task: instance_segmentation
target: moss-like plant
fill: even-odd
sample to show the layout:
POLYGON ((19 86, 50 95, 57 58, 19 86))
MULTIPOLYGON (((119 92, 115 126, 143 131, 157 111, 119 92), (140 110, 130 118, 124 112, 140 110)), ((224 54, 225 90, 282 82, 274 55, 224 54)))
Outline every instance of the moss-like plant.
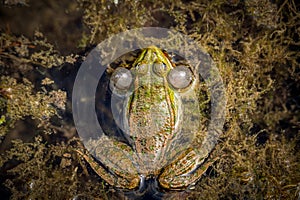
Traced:
MULTIPOLYGON (((77 4, 72 4, 82 11, 82 23, 87 29, 82 32, 82 38, 78 43, 79 47, 88 48, 97 44, 113 34, 134 28, 146 26, 158 26, 174 29, 190 36, 211 55, 219 70, 226 88, 227 99, 226 120, 223 134, 211 157, 219 157, 192 190, 180 193, 171 193, 167 196, 198 199, 299 199, 300 162, 299 145, 300 137, 299 88, 300 90, 299 51, 299 38, 300 34, 298 26, 300 18, 295 1, 267 1, 250 0, 246 1, 229 0, 197 1, 130 1, 124 0, 114 1, 78 0, 77 4)), ((49 69, 55 67, 61 69, 70 64, 74 64, 79 55, 62 56, 55 48, 54 44, 46 40, 42 33, 37 32, 32 39, 1 32, 0 43, 0 135, 3 142, 16 128, 16 123, 21 120, 31 118, 35 120, 34 125, 36 129, 34 140, 29 142, 18 140, 12 141, 11 145, 1 152, 2 186, 10 190, 12 199, 37 198, 61 199, 80 198, 117 198, 119 193, 115 193, 114 188, 103 184, 102 180, 89 170, 73 150, 80 147, 70 136, 74 136, 74 129, 71 124, 63 121, 58 124, 59 113, 67 112, 64 107, 67 95, 62 91, 54 88, 52 79, 44 74, 49 69), (29 72, 39 73, 38 81, 32 80, 29 72)))

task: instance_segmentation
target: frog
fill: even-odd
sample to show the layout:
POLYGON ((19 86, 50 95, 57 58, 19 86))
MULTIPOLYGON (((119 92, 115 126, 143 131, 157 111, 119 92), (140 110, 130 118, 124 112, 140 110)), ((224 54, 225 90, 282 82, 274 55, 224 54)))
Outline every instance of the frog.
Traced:
MULTIPOLYGON (((109 86, 112 93, 124 97, 123 110, 120 122, 127 142, 122 141, 104 134, 96 140, 94 139, 89 141, 89 152, 77 151, 89 165, 95 173, 99 176, 107 183, 118 188, 131 190, 141 188, 147 179, 154 178, 158 183, 161 188, 169 190, 183 190, 196 183, 214 162, 208 159, 210 152, 197 143, 197 139, 199 130, 194 128, 192 134, 187 127, 191 122, 186 116, 184 101, 184 94, 194 94, 191 96, 196 98, 195 86, 198 78, 194 70, 186 64, 175 65, 170 55, 156 46, 149 46, 141 51, 136 60, 130 65, 117 67, 111 74, 109 86)), ((196 113, 200 112, 198 107, 197 100, 194 100, 195 108, 192 108, 192 112, 196 113)))

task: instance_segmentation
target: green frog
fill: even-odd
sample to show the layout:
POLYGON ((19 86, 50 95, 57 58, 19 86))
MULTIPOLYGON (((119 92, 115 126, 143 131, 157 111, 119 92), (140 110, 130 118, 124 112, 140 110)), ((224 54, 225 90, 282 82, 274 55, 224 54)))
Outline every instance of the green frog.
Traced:
POLYGON ((122 128, 127 139, 127 143, 103 134, 99 139, 89 141, 89 149, 93 156, 91 154, 78 151, 95 172, 110 185, 120 188, 127 189, 136 189, 144 183, 145 179, 152 178, 156 179, 160 187, 171 190, 182 190, 195 183, 203 174, 211 164, 213 162, 207 160, 209 152, 200 148, 196 141, 199 135, 197 116, 194 121, 187 117, 192 112, 198 116, 199 111, 197 99, 192 100, 196 106, 189 108, 189 114, 183 103, 188 99, 196 98, 197 93, 194 91, 197 83, 197 74, 187 65, 182 65, 176 66, 171 60, 169 55, 153 45, 149 47, 143 50, 131 66, 116 68, 112 74, 110 80, 110 86, 112 93, 124 97, 125 100, 122 106, 123 114, 121 118, 122 128))

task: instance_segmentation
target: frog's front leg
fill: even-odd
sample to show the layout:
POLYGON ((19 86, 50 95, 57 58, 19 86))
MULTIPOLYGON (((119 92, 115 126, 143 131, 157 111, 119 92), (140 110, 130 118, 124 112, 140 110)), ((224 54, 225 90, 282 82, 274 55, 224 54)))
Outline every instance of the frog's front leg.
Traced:
POLYGON ((120 188, 133 189, 138 187, 140 182, 140 178, 135 165, 134 164, 134 158, 131 157, 130 148, 123 143, 110 139, 107 137, 103 137, 102 139, 90 143, 93 147, 90 151, 94 155, 92 156, 88 153, 84 153, 77 150, 77 151, 85 160, 96 173, 105 181, 109 184, 116 187, 120 188), (94 159, 97 158, 98 162, 94 159))
POLYGON ((204 163, 205 159, 208 157, 208 153, 203 155, 199 154, 192 149, 188 149, 188 150, 180 154, 178 158, 166 167, 163 170, 163 171, 159 177, 158 180, 161 186, 167 189, 178 190, 185 188, 194 183, 200 178, 212 164, 216 159, 204 163))

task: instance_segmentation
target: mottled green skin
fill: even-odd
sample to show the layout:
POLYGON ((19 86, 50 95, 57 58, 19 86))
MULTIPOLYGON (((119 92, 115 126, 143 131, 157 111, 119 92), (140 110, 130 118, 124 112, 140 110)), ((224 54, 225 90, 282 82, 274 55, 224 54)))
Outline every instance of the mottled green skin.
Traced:
POLYGON ((196 152, 192 147, 182 150, 180 145, 179 138, 186 137, 182 132, 182 120, 182 103, 180 97, 172 87, 168 84, 167 77, 168 72, 174 67, 167 55, 162 52, 159 48, 152 46, 143 50, 130 69, 134 76, 132 94, 127 97, 126 102, 123 107, 124 111, 123 122, 125 125, 125 132, 129 135, 130 145, 121 142, 104 135, 97 141, 91 140, 89 144, 94 153, 95 158, 102 164, 100 166, 91 155, 79 152, 95 171, 98 175, 111 185, 121 188, 131 189, 139 187, 141 178, 156 177, 161 187, 175 190, 180 189, 184 189, 199 179, 211 163, 211 162, 201 166, 208 155, 207 151, 196 152), (164 69, 158 75, 153 68, 155 64, 162 64, 164 69))

